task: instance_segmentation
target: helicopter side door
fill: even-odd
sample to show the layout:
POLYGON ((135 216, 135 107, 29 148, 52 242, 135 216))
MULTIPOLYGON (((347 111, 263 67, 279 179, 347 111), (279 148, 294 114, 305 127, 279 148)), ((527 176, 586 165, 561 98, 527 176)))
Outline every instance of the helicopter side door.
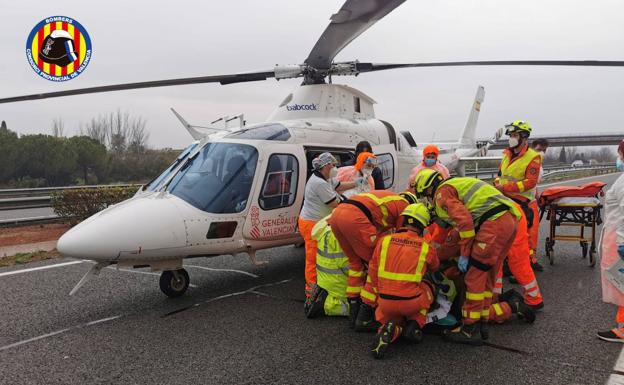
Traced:
POLYGON ((300 145, 280 145, 265 152, 262 163, 259 167, 257 174, 263 176, 257 180, 259 184, 252 197, 252 204, 243 229, 244 238, 255 240, 278 240, 298 237, 297 222, 305 189, 306 161, 305 155, 300 145))

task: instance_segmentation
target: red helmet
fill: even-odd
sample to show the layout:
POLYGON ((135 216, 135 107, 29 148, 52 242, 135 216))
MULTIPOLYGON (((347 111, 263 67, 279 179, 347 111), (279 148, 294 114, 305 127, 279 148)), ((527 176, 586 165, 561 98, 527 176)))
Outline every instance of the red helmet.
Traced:
POLYGON ((624 155, 624 140, 622 140, 618 146, 618 152, 624 155))

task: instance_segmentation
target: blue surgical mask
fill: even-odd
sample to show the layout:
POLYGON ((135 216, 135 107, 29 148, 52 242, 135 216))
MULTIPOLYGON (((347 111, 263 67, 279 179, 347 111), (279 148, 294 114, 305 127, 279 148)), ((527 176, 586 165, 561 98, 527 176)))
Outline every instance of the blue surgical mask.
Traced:
POLYGON ((427 167, 431 167, 436 164, 436 159, 430 159, 426 158, 425 160, 425 164, 427 167))
POLYGON ((621 172, 624 171, 624 163, 620 157, 618 155, 616 162, 616 167, 617 171, 621 172))

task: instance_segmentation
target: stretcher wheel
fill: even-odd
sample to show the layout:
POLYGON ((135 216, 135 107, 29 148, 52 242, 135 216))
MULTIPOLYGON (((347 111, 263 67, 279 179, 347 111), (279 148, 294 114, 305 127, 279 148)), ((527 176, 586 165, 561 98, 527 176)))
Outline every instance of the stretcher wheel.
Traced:
POLYGON ((582 258, 586 258, 586 257, 588 253, 588 246, 587 242, 580 242, 580 244, 582 248, 582 258))
POLYGON ((594 267, 596 263, 596 253, 595 248, 591 248, 589 251, 589 257, 588 261, 589 267, 594 267))
POLYGON ((554 242, 551 242, 550 238, 548 237, 547 236, 545 243, 545 253, 549 260, 549 264, 552 265, 554 264, 554 250, 553 246, 554 242))

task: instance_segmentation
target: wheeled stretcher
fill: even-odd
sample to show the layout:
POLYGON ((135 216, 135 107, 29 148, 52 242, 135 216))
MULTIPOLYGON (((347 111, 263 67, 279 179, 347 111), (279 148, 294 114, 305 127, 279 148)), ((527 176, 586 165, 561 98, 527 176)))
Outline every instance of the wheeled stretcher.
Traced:
POLYGON ((550 266, 554 264, 554 246, 556 241, 579 241, 582 251, 582 257, 587 259, 589 266, 593 267, 596 262, 596 227, 602 223, 601 214, 602 205, 599 197, 604 195, 603 189, 606 184, 601 182, 594 182, 580 186, 558 186, 545 189, 539 197, 540 215, 540 221, 545 213, 549 223, 549 235, 546 239, 545 248, 546 255, 549 259, 550 266), (579 227, 579 235, 557 234, 558 226, 579 227))

